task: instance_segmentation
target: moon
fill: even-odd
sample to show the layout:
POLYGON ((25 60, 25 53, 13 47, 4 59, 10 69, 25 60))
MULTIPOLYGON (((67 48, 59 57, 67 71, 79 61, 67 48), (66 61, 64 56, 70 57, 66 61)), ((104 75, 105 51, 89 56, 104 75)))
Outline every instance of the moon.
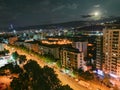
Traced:
POLYGON ((94 11, 93 15, 95 16, 93 16, 94 20, 98 20, 101 19, 101 14, 103 14, 99 11, 94 11))
POLYGON ((94 16, 98 16, 99 14, 99 12, 94 12, 94 16))
POLYGON ((96 11, 92 11, 91 14, 92 15, 91 19, 96 20, 102 19, 101 18, 102 12, 99 10, 94 10, 96 11))

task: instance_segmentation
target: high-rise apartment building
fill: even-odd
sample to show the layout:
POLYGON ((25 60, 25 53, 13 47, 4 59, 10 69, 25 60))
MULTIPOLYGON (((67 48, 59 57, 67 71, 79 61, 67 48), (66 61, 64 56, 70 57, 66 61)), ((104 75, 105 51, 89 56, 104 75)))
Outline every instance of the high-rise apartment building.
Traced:
POLYGON ((98 37, 97 35, 96 42, 96 68, 100 70, 102 70, 103 60, 103 35, 99 35, 98 37))
POLYGON ((83 52, 85 57, 87 56, 87 46, 88 42, 86 41, 73 41, 72 46, 73 47, 77 49, 79 49, 80 52, 83 52))
POLYGON ((63 48, 60 53, 61 60, 62 66, 62 67, 70 69, 75 69, 76 70, 83 66, 84 64, 84 55, 82 51, 81 53, 78 49, 72 48, 63 48))
POLYGON ((104 59, 103 70, 107 73, 113 74, 119 76, 120 76, 120 29, 107 29, 103 31, 103 47, 104 59))

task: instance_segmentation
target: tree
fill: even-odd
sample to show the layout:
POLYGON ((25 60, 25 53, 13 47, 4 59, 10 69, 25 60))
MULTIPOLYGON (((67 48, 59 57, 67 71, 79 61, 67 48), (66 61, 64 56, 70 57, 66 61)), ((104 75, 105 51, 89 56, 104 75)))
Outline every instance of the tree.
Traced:
POLYGON ((10 88, 11 86, 13 90, 23 90, 21 89, 22 85, 21 87, 21 81, 19 81, 19 78, 15 78, 15 76, 10 84, 10 88))
POLYGON ((12 70, 11 68, 11 73, 15 73, 18 74, 23 72, 23 68, 22 70, 18 65, 16 65, 12 67, 14 68, 12 70))
POLYGON ((62 67, 61 60, 57 60, 57 66, 61 68, 62 67))
POLYGON ((84 72, 82 68, 79 68, 78 71, 79 75, 82 75, 84 72))
POLYGON ((26 65, 23 66, 24 70, 24 72, 20 73, 18 78, 14 78, 10 85, 13 90, 72 90, 68 85, 66 85, 62 86, 60 81, 57 77, 57 76, 52 68, 47 67, 49 66, 44 66, 42 69, 37 62, 33 60, 29 60, 26 65), (19 86, 19 89, 18 88, 19 86))
POLYGON ((93 74, 88 71, 86 71, 86 73, 85 71, 83 75, 84 79, 88 80, 92 80, 94 78, 93 74))
POLYGON ((78 71, 79 75, 85 79, 88 80, 92 80, 94 77, 93 73, 91 73, 88 71, 84 72, 81 67, 78 71))
POLYGON ((19 56, 17 52, 13 52, 12 55, 13 59, 16 61, 17 60, 19 56))
POLYGON ((18 65, 14 65, 12 63, 8 64, 3 67, 5 71, 6 68, 6 70, 9 69, 11 73, 17 73, 18 74, 23 72, 23 71, 18 65))
POLYGON ((21 55, 20 54, 19 59, 20 64, 26 61, 27 60, 25 55, 21 55))
POLYGON ((4 51, 6 54, 10 53, 8 52, 10 51, 5 49, 4 51))
POLYGON ((54 56, 52 54, 48 53, 49 54, 44 54, 44 55, 46 62, 55 62, 56 61, 54 56))
POLYGON ((45 80, 48 80, 46 81, 45 81, 50 89, 50 90, 54 90, 58 87, 59 87, 61 82, 60 81, 57 77, 57 76, 52 68, 47 67, 49 66, 44 66, 43 71, 43 76, 45 80))
POLYGON ((25 71, 29 73, 32 72, 35 74, 39 74, 36 72, 40 72, 38 71, 42 69, 41 68, 37 62, 33 60, 29 60, 25 66, 24 64, 24 69, 27 70, 25 71))
POLYGON ((11 83, 10 84, 10 88, 11 86, 13 90, 30 90, 28 88, 29 84, 28 77, 27 79, 26 73, 24 73, 18 78, 14 77, 11 83))
POLYGON ((0 55, 5 55, 5 52, 4 51, 0 51, 0 55))
POLYGON ((71 89, 69 85, 64 85, 60 87, 55 90, 73 90, 72 87, 71 89))
POLYGON ((109 76, 105 74, 103 81, 103 82, 105 85, 109 85, 110 83, 109 76))

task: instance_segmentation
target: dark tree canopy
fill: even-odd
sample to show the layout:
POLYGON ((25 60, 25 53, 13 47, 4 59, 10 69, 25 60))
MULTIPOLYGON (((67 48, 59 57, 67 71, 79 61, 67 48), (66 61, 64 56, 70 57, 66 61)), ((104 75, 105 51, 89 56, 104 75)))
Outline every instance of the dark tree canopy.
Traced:
POLYGON ((44 66, 42 69, 37 62, 33 60, 29 60, 25 66, 24 64, 24 72, 19 74, 19 77, 18 78, 14 78, 12 82, 11 83, 11 88, 14 90, 73 90, 67 85, 62 86, 60 81, 57 77, 57 76, 52 68, 47 67, 49 66, 44 66))
POLYGON ((19 60, 20 64, 26 61, 27 60, 25 55, 19 55, 19 60))
POLYGON ((13 52, 12 55, 13 59, 16 60, 17 60, 18 56, 19 56, 17 52, 13 52))

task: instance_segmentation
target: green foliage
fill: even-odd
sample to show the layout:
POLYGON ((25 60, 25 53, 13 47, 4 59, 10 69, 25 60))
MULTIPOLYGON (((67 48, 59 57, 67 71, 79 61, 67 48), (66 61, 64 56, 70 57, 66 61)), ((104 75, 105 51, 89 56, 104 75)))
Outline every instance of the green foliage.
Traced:
POLYGON ((56 61, 53 55, 49 54, 44 54, 45 60, 47 62, 55 62, 56 61))
POLYGON ((14 65, 11 63, 6 65, 0 69, 0 73, 1 71, 2 73, 6 71, 4 70, 10 70, 10 73, 13 73, 18 74, 23 72, 23 71, 18 65, 14 65))
POLYGON ((22 63, 26 61, 27 60, 25 55, 19 55, 19 62, 22 63))
POLYGON ((13 59, 16 60, 17 60, 19 56, 17 52, 13 52, 12 55, 13 59))
POLYGON ((92 80, 94 77, 94 75, 88 71, 84 72, 81 68, 78 70, 79 75, 85 79, 86 80, 92 80))
POLYGON ((78 71, 79 75, 82 75, 84 72, 81 67, 80 69, 79 67, 78 71))
MULTIPOLYGON (((57 77, 57 76, 52 68, 50 68, 46 66, 42 68, 38 65, 36 61, 30 60, 29 60, 26 65, 23 66, 24 72, 19 73, 19 77, 18 78, 14 78, 10 85, 13 90, 74 90, 72 89, 67 85, 62 86, 61 82, 60 81, 57 77)), ((10 47, 14 47, 22 50, 26 52, 27 53, 31 54, 32 53, 33 55, 38 57, 39 58, 48 62, 54 62, 56 61, 54 57, 55 56, 53 56, 49 54, 47 54, 43 56, 39 55, 39 53, 36 53, 30 50, 23 45, 19 46, 21 47, 15 46, 11 46, 10 44, 10 47)), ((25 56, 24 58, 20 56, 19 59, 20 60, 25 60, 25 56)))
POLYGON ((0 76, 6 75, 5 72, 4 68, 1 68, 0 71, 0 76))
POLYGON ((73 90, 73 89, 69 87, 71 86, 66 85, 64 85, 60 87, 55 90, 73 90))
POLYGON ((6 54, 10 53, 8 52, 10 51, 5 49, 4 51, 6 54))
POLYGON ((5 55, 9 53, 9 50, 4 49, 4 51, 0 51, 0 55, 5 55))
POLYGON ((11 68, 11 73, 15 73, 18 74, 23 72, 23 70, 17 65, 15 65, 15 67, 14 65, 12 70, 11 68))
POLYGON ((72 90, 68 85, 62 86, 60 81, 57 77, 57 76, 52 68, 47 67, 49 66, 44 66, 42 69, 36 61, 30 60, 30 62, 29 60, 25 66, 24 64, 24 71, 26 72, 20 73, 18 78, 14 78, 10 85, 13 90, 72 90))
POLYGON ((84 78, 87 80, 92 80, 94 78, 93 74, 88 71, 87 70, 84 74, 84 78))
POLYGON ((61 68, 62 67, 61 60, 57 60, 57 66, 61 68))
POLYGON ((21 81, 19 81, 19 78, 13 78, 13 79, 10 85, 11 86, 13 90, 22 90, 21 87, 21 81))
POLYGON ((46 65, 43 69, 43 76, 45 80, 46 80, 48 81, 44 81, 49 85, 47 86, 51 89, 49 90, 54 90, 58 87, 60 86, 60 81, 57 77, 57 76, 52 68, 50 68, 47 66, 46 65))
POLYGON ((15 74, 20 73, 24 71, 17 65, 14 66, 13 64, 8 64, 7 67, 7 69, 9 69, 11 73, 17 73, 15 74))
POLYGON ((0 55, 5 55, 5 51, 0 51, 0 55))

